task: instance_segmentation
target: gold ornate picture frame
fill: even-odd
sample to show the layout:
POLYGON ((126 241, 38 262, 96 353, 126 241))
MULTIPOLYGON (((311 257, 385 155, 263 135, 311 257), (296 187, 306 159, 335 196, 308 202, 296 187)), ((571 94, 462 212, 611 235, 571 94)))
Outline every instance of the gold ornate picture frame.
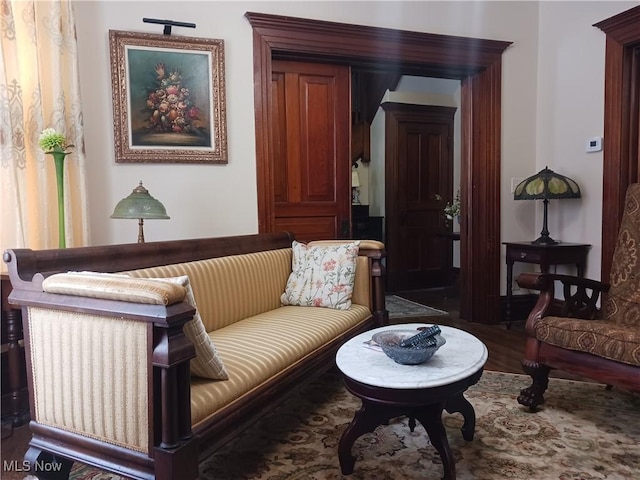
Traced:
POLYGON ((224 40, 139 33, 111 30, 109 34, 114 120, 114 138, 116 163, 183 163, 228 164, 226 125, 224 40))

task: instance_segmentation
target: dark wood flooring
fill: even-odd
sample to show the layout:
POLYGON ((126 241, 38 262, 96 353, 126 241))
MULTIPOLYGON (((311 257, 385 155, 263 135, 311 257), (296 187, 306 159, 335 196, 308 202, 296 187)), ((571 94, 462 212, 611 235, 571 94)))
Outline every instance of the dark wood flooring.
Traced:
POLYGON ((412 301, 448 312, 450 316, 426 317, 428 323, 437 323, 465 330, 478 338, 485 343, 489 352, 489 357, 484 369, 489 370, 522 374, 521 362, 525 344, 524 322, 513 322, 511 328, 507 330, 504 325, 491 325, 469 322, 460 318, 460 307, 459 296, 455 288, 437 289, 417 290, 398 292, 394 292, 394 294, 412 301))
MULTIPOLYGON (((438 323, 465 330, 484 342, 488 350, 488 360, 485 366, 485 370, 524 374, 521 366, 526 340, 524 325, 526 319, 514 320, 508 330, 504 324, 489 325, 478 323, 470 322, 460 318, 460 308, 459 295, 455 287, 394 292, 394 294, 415 302, 449 312, 449 317, 425 317, 429 323, 438 323)), ((549 377, 586 381, 590 380, 556 370, 552 370, 549 377)))
MULTIPOLYGON (((393 293, 404 298, 448 312, 449 316, 423 317, 422 321, 441 324, 459 328, 472 334, 485 343, 489 353, 485 369, 489 370, 522 374, 521 362, 525 345, 524 322, 514 322, 509 330, 503 324, 497 325, 488 325, 470 322, 460 319, 459 302, 459 296, 454 288, 418 290, 393 293)), ((22 460, 30 437, 27 425, 16 428, 12 432, 3 430, 3 436, 1 446, 1 455, 3 460, 22 460)), ((2 472, 1 477, 8 480, 20 480, 24 478, 24 473, 20 474, 16 472, 2 472)), ((552 371, 551 376, 579 380, 585 380, 557 371, 552 371)), ((523 388, 529 385, 528 379, 523 379, 523 388)), ((406 323, 406 319, 399 319, 393 323, 406 323)), ((411 321, 421 321, 415 318, 411 321)))

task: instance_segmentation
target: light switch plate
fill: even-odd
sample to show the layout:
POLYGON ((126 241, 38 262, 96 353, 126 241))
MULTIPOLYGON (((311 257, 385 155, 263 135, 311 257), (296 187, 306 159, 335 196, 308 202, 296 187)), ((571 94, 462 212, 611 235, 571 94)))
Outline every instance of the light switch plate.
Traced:
POLYGON ((586 152, 597 152, 602 150, 602 137, 594 137, 589 139, 588 138, 586 145, 586 152))

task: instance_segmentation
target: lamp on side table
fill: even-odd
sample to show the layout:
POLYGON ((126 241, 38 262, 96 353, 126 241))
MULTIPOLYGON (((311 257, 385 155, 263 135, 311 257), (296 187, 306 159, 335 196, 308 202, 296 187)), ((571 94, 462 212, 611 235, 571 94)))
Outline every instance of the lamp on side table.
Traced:
POLYGON ((143 229, 144 219, 169 219, 165 208, 162 203, 150 195, 147 189, 143 185, 141 180, 139 184, 129 196, 119 201, 115 208, 113 213, 110 218, 119 219, 138 219, 139 230, 137 242, 141 244, 145 242, 143 229))

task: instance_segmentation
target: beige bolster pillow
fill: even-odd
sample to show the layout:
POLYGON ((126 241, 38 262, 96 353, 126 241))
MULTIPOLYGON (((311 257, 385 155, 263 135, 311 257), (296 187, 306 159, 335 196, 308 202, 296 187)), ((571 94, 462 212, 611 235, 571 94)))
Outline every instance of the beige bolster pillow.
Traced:
POLYGON ((51 275, 43 281, 43 290, 48 293, 62 294, 137 303, 161 305, 169 305, 183 301, 186 295, 186 289, 181 285, 150 279, 129 277, 124 275, 95 272, 70 272, 51 275))

